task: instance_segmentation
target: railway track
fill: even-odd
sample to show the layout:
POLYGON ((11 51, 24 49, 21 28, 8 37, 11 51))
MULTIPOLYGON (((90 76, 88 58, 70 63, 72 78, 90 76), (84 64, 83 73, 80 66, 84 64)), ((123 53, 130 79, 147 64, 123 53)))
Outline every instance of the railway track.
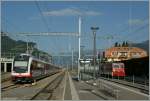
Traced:
POLYGON ((62 81, 65 74, 66 73, 62 73, 62 74, 58 76, 53 80, 49 83, 42 89, 32 97, 31 96, 30 100, 52 100, 54 95, 53 94, 55 90, 59 85, 62 81))
POLYGON ((96 86, 93 85, 93 83, 88 82, 84 82, 87 84, 93 87, 92 88, 94 87, 94 89, 92 89, 88 90, 91 91, 89 92, 99 97, 104 100, 116 100, 117 99, 116 95, 112 95, 106 92, 102 90, 96 86), (107 95, 105 94, 107 93, 107 95))
POLYGON ((10 90, 16 88, 21 87, 21 85, 12 84, 7 86, 6 86, 2 88, 1 87, 2 92, 10 90))
POLYGON ((123 85, 128 86, 134 88, 139 89, 142 93, 149 94, 149 86, 145 87, 147 86, 141 84, 135 83, 134 84, 131 82, 122 80, 114 79, 110 79, 102 77, 99 79, 101 79, 109 81, 123 85))
MULTIPOLYGON (((2 92, 10 90, 16 88, 21 87, 30 86, 32 84, 9 84, 9 85, 1 88, 2 92)), ((56 71, 56 73, 52 73, 45 77, 41 78, 36 81, 38 81, 49 76, 51 76, 57 73, 56 71)), ((11 80, 9 77, 8 79, 2 80, 1 83, 4 83, 11 80)))
MULTIPOLYGON (((148 86, 149 84, 149 79, 147 77, 147 79, 143 77, 142 79, 142 76, 139 80, 139 78, 135 76, 134 78, 134 82, 135 84, 146 85, 148 86)), ((133 84, 133 76, 127 76, 129 77, 124 77, 118 80, 120 80, 128 82, 132 82, 133 84)), ((118 79, 117 77, 116 79, 118 79)))
MULTIPOLYGON (((129 80, 129 77, 127 80, 127 78, 123 79, 125 78, 121 78, 117 79, 119 78, 106 77, 100 76, 102 77, 97 77, 101 79, 102 79, 116 83, 126 86, 131 87, 137 89, 141 90, 139 91, 146 94, 149 94, 149 80, 145 81, 147 82, 141 81, 142 82, 138 81, 138 83, 135 77, 134 82, 133 81, 133 80, 129 80)), ((131 76, 130 78, 131 79, 131 76)))
MULTIPOLYGON (((124 99, 124 96, 122 96, 127 94, 128 95, 129 95, 129 100, 130 99, 138 99, 138 98, 142 99, 146 99, 148 98, 148 94, 147 96, 148 92, 146 90, 144 93, 144 90, 141 94, 141 89, 139 93, 139 90, 137 90, 133 91, 135 90, 131 88, 127 88, 127 89, 129 92, 128 94, 128 92, 125 94, 123 89, 123 92, 119 87, 118 89, 116 85, 116 87, 113 85, 109 85, 112 83, 108 84, 110 83, 107 84, 106 82, 103 82, 107 80, 102 79, 104 80, 100 79, 102 80, 100 83, 99 80, 95 81, 96 80, 92 81, 94 80, 90 81, 86 81, 86 83, 97 88, 96 90, 97 90, 96 92, 92 92, 93 94, 103 97, 104 100, 113 100, 124 99), (130 95, 131 94, 133 94, 133 96, 130 95), (133 93, 136 92, 138 93, 133 93), (128 90, 129 89, 131 90, 128 90), (136 95, 137 94, 139 95, 136 95)), ((116 83, 115 85, 118 83, 114 82, 116 83)), ((108 81, 111 82, 113 81, 108 81)), ((128 86, 124 87, 125 88, 128 86)))

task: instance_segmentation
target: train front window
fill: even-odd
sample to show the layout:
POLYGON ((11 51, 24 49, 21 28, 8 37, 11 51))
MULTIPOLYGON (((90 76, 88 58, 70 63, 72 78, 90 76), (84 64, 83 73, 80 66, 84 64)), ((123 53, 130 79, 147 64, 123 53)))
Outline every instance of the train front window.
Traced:
POLYGON ((119 65, 113 65, 113 68, 119 68, 119 65))
POLYGON ((13 71, 15 71, 17 73, 25 73, 29 70, 28 69, 27 67, 14 67, 13 71))
POLYGON ((27 61, 15 61, 14 63, 14 67, 13 71, 17 72, 18 73, 23 73, 28 71, 28 65, 27 61))
POLYGON ((23 67, 27 67, 27 61, 15 61, 14 66, 16 67, 20 66, 23 67))
POLYGON ((122 64, 121 63, 120 68, 124 68, 124 65, 122 64))

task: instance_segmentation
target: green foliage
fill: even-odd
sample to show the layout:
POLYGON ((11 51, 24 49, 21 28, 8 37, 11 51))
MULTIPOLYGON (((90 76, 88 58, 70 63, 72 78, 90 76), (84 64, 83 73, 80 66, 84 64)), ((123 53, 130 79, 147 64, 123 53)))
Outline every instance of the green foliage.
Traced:
POLYGON ((128 47, 129 45, 127 41, 123 41, 123 43, 121 44, 117 42, 116 41, 114 47, 128 47))
POLYGON ((125 44, 127 48, 129 45, 127 41, 126 42, 125 44))
POLYGON ((125 41, 123 41, 122 46, 123 47, 127 46, 126 45, 125 41))
POLYGON ((115 47, 118 47, 118 42, 116 42, 115 45, 115 47))

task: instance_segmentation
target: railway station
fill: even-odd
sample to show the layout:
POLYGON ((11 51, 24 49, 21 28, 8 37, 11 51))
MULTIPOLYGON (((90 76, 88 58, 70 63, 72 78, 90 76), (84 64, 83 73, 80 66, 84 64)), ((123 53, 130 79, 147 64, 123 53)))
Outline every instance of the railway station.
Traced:
POLYGON ((1 72, 11 72, 12 62, 13 62, 13 58, 8 58, 10 59, 6 58, 1 58, 0 62, 1 60, 1 72))
POLYGON ((0 64, 1 62, 1 100, 150 100, 149 85, 149 11, 149 1, 81 1, 61 1, 0 1, 2 10, 1 15, 1 51, 0 64))

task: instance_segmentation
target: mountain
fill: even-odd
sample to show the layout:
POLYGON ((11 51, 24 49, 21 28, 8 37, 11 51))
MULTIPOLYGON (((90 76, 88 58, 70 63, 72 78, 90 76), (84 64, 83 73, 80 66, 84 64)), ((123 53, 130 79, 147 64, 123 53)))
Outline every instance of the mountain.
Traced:
MULTIPOLYGON (((27 47, 26 49, 27 43, 21 40, 19 40, 17 41, 11 38, 4 33, 2 31, 1 40, 1 51, 2 55, 8 53, 25 53, 27 49, 27 47)), ((35 47, 36 43, 30 42, 28 42, 29 48, 30 49, 33 47, 35 47)))
MULTIPOLYGON (((22 53, 26 53, 27 47, 27 42, 25 42, 21 40, 19 40, 17 41, 11 38, 7 35, 5 34, 7 33, 1 32, 1 55, 2 57, 6 57, 10 55, 9 53, 18 54, 22 53)), ((51 60, 51 55, 50 55, 47 53, 41 50, 38 50, 36 47, 36 43, 32 42, 28 42, 28 49, 32 54, 34 56, 42 58, 46 58, 44 59, 48 61, 50 58, 51 60)))
POLYGON ((145 40, 147 41, 144 41, 140 43, 132 43, 132 46, 141 48, 144 49, 149 55, 149 40, 145 40))

